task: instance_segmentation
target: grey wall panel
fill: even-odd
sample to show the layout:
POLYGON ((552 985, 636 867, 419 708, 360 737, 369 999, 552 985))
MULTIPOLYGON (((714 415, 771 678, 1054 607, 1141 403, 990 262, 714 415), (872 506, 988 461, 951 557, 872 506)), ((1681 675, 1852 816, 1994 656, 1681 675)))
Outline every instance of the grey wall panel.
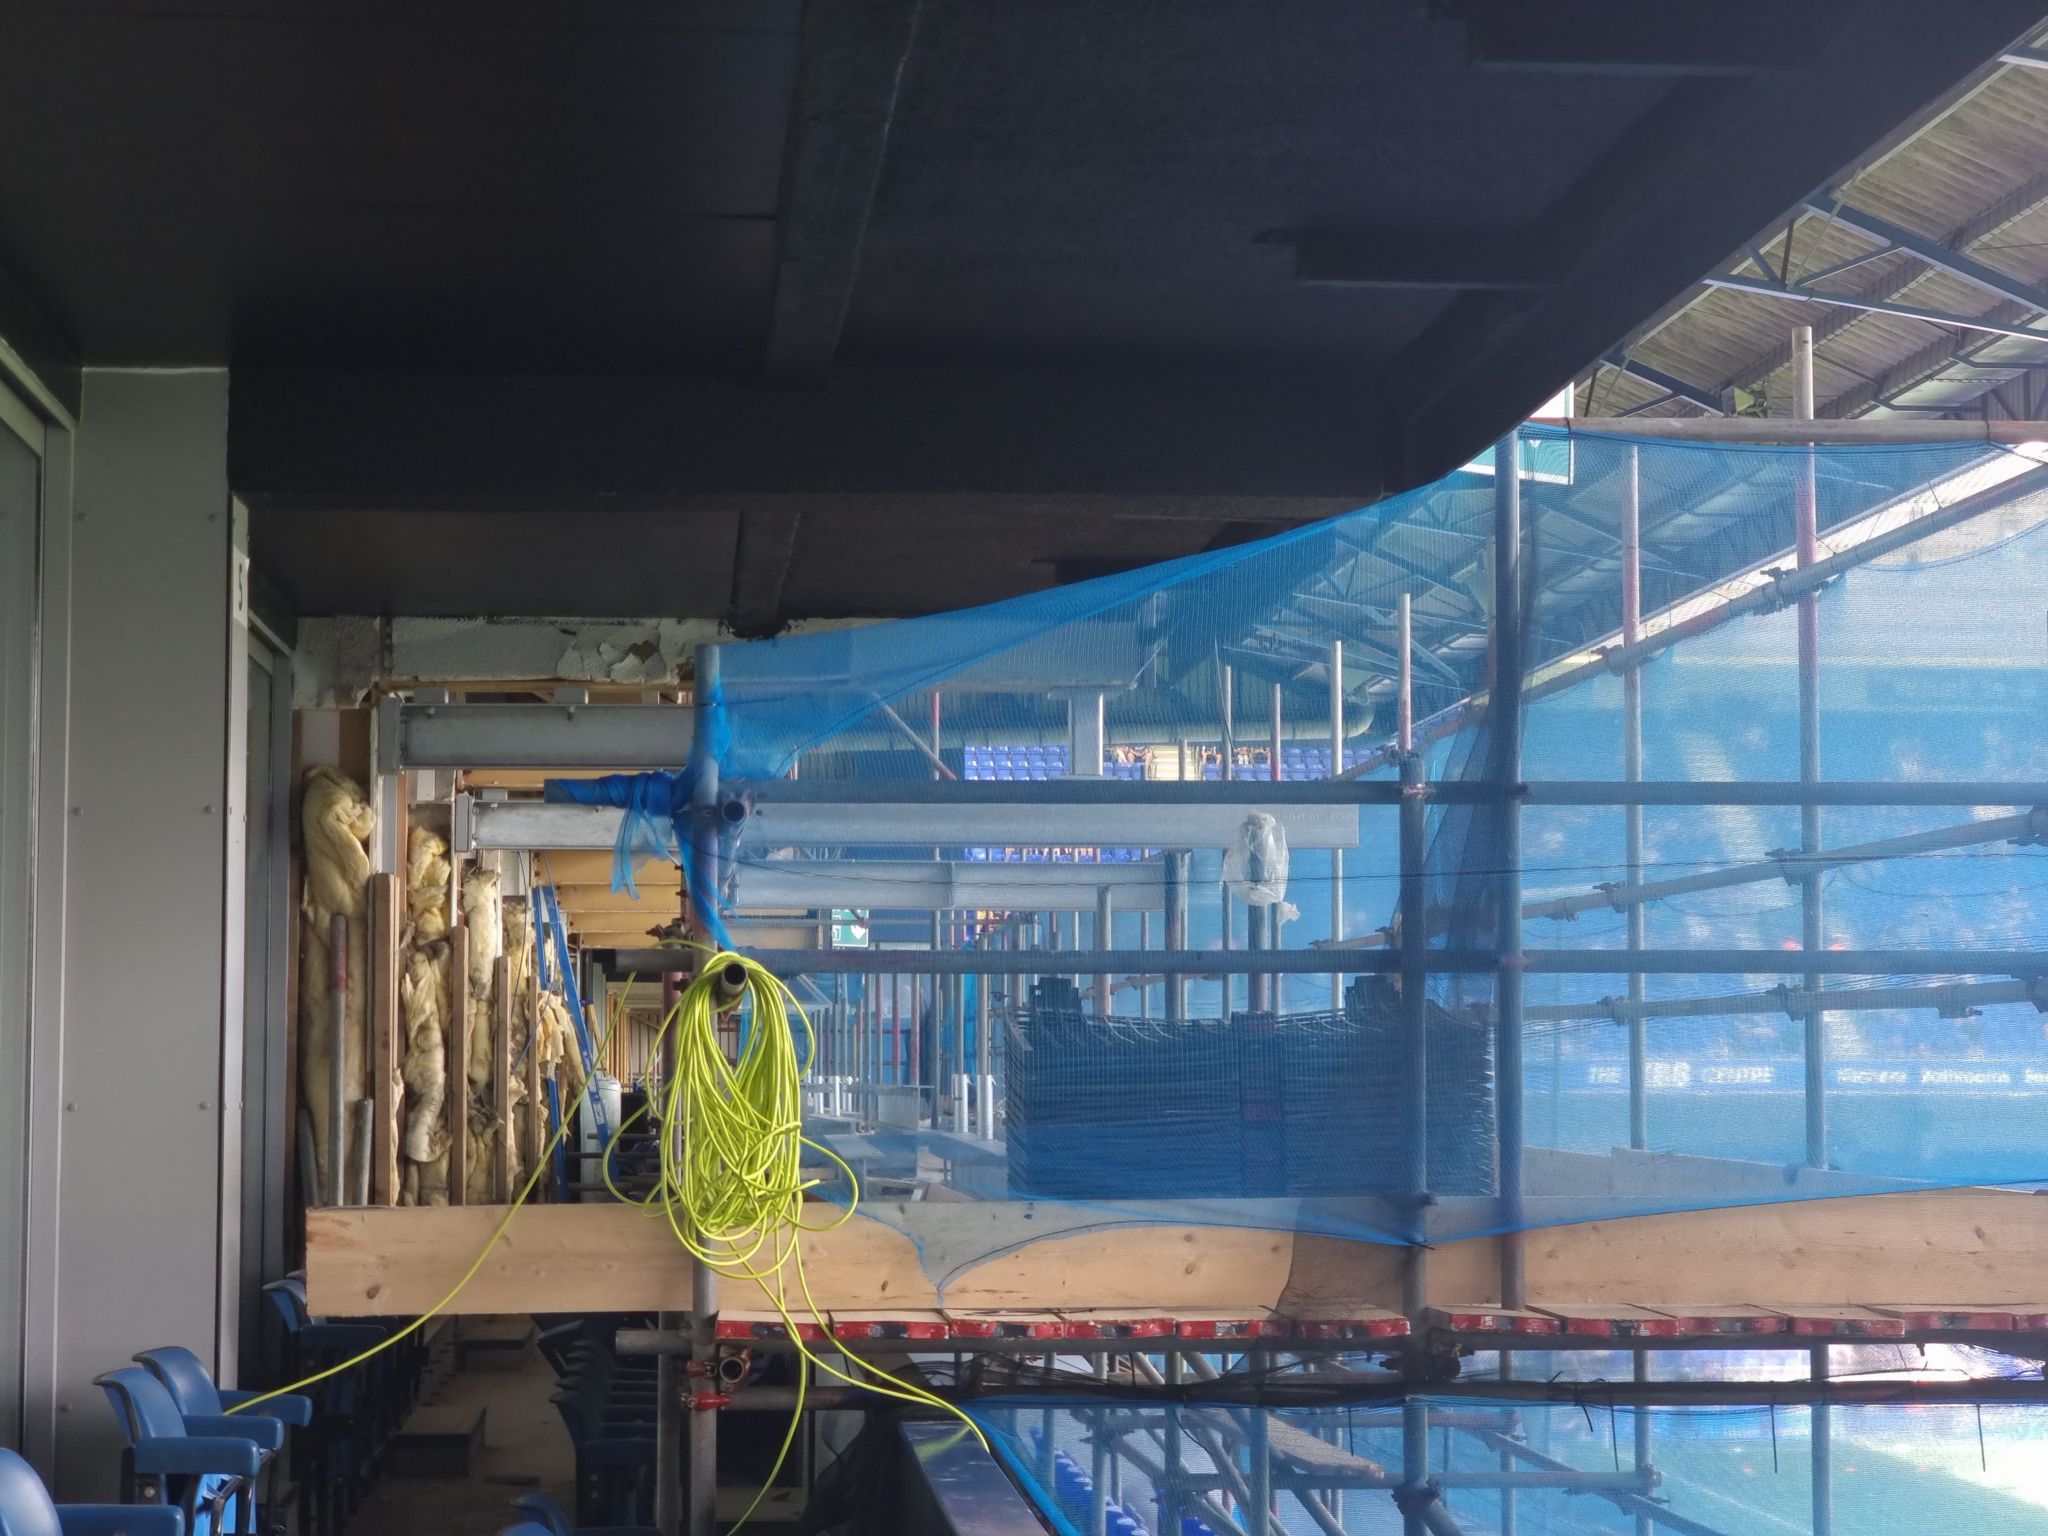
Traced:
POLYGON ((32 778, 36 579, 41 472, 38 454, 0 419, 0 1444, 14 1445, 21 1439, 21 1412, 27 1188, 27 1076, 30 1009, 32 778))
POLYGON ((90 1378, 150 1346, 180 1343, 214 1359, 217 1347, 222 1169, 221 1097, 229 627, 230 507, 226 478, 227 383, 224 372, 160 374, 89 371, 76 450, 69 719, 70 771, 65 1014, 61 1050, 54 1383, 59 1489, 71 1499, 108 1495, 118 1463, 112 1416, 90 1378))

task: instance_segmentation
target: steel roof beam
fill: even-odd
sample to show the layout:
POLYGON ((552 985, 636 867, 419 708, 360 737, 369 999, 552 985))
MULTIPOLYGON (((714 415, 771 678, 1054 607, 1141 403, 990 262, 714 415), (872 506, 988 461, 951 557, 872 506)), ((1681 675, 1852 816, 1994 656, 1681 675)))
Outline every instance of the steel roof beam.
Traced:
POLYGON ((1805 204, 1811 212, 1910 255, 1923 262, 2003 300, 2021 304, 2038 312, 2048 310, 2048 292, 2008 275, 1952 247, 1898 225, 1840 199, 1838 195, 1831 200, 1815 198, 1805 204))
POLYGON ((1715 415, 1727 414, 1721 395, 1717 392, 1683 379, 1630 357, 1626 352, 1617 349, 1602 359, 1605 364, 1665 390, 1673 397, 1685 400, 1715 415))
MULTIPOLYGON (((1787 287, 1738 273, 1712 273, 1700 280, 1705 286, 1746 292, 1798 303, 1811 303, 1916 320, 1926 323, 2033 341, 2048 342, 2048 330, 1997 322, 1985 317, 1975 317, 1850 294, 1814 292, 1800 287, 1787 287)), ((2044 296, 2039 307, 2048 308, 2048 296, 2044 296)))

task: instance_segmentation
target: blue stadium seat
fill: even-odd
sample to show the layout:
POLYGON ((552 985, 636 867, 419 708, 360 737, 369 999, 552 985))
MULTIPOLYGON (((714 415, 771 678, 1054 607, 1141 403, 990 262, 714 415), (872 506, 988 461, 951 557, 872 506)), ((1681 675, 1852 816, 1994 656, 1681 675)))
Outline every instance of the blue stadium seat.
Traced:
POLYGON ((183 1536, 185 1523, 182 1511, 175 1508, 139 1507, 132 1505, 56 1505, 32 1467, 14 1451, 0 1447, 0 1536, 183 1536))
POLYGON ((221 1536, 228 1532, 251 1536, 257 1531, 255 1500, 256 1480, 266 1453, 264 1439, 274 1434, 281 1440, 283 1425, 275 1420, 182 1415, 164 1384, 146 1370, 130 1366, 94 1378, 107 1397, 127 1446, 123 1479, 125 1500, 179 1510, 191 1536, 221 1536))

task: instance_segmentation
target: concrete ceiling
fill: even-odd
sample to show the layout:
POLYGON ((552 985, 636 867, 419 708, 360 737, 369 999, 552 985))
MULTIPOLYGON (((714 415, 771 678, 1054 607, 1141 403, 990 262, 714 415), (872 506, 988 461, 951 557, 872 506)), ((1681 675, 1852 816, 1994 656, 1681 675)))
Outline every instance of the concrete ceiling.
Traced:
POLYGON ((944 609, 1254 537, 1429 479, 1469 457, 1770 220, 2041 21, 2038 0, 1822 0, 1794 9, 1755 0, 1699 8, 1588 0, 1559 13, 1496 0, 1119 3, 1061 0, 247 0, 201 11, 166 0, 53 0, 0 11, 0 326, 62 389, 83 365, 232 365, 231 482, 252 507, 258 565, 299 612, 719 614, 748 634, 800 617, 944 609))

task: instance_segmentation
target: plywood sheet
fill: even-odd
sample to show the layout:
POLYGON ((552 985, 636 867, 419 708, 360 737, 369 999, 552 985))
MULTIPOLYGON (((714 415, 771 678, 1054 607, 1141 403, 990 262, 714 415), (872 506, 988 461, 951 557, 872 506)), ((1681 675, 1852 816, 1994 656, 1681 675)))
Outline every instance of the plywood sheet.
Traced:
MULTIPOLYGON (((452 1314, 588 1311, 688 1311, 691 1290, 689 1258, 665 1224, 623 1204, 532 1205, 520 1209, 476 1275, 446 1310, 452 1314)), ((312 1311, 333 1316, 413 1316, 436 1304, 483 1249, 506 1212, 498 1205, 442 1208, 341 1208, 309 1212, 307 1280, 312 1311)), ((908 1238, 882 1224, 857 1217, 837 1229, 805 1235, 801 1246, 813 1296, 821 1308, 936 1307, 937 1299, 908 1238)), ((753 1283, 731 1278, 721 1281, 721 1299, 732 1311, 774 1312, 773 1302, 753 1283)))

